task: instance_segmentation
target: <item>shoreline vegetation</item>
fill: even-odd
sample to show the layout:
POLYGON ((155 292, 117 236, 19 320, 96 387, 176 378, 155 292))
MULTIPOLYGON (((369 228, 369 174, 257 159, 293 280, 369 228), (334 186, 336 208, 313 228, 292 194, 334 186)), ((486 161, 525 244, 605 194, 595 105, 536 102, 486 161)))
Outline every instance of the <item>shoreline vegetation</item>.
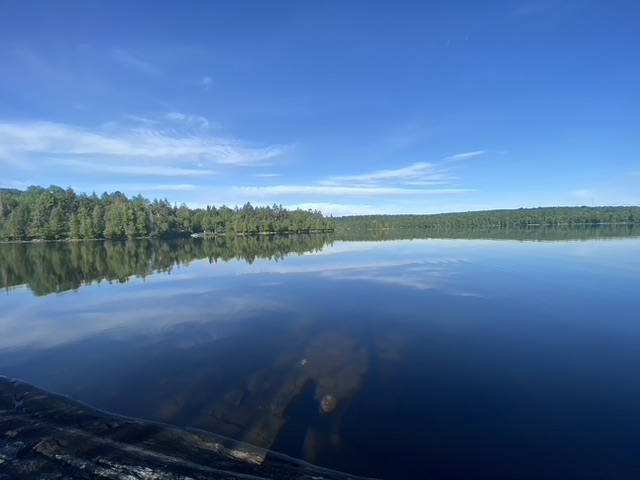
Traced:
POLYGON ((506 229, 513 228, 520 229, 534 227, 577 227, 611 225, 633 225, 640 224, 640 206, 601 206, 593 207, 581 206, 579 207, 545 207, 491 210, 417 215, 408 214, 343 216, 334 219, 336 231, 381 230, 430 230, 473 229, 506 229))
POLYGON ((242 207, 212 206, 192 209, 184 205, 172 205, 167 199, 151 201, 139 195, 129 198, 119 191, 97 195, 76 194, 71 188, 33 186, 24 191, 13 189, 0 189, 0 241, 16 241, 120 239, 181 237, 194 234, 203 236, 310 233, 334 231, 333 222, 316 210, 288 210, 279 205, 255 208, 248 202, 242 207))
POLYGON ((322 234, 333 232, 343 235, 366 231, 384 232, 403 231, 439 232, 457 230, 491 229, 495 230, 564 227, 623 226, 640 224, 640 206, 559 207, 543 207, 416 215, 364 215, 335 217, 326 217, 318 210, 288 210, 279 205, 255 207, 248 203, 241 207, 215 206, 191 209, 185 205, 173 205, 167 200, 150 200, 139 195, 129 198, 119 191, 97 195, 76 194, 71 188, 30 186, 27 190, 0 189, 0 242, 25 242, 169 238, 176 237, 213 238, 231 236, 273 236, 285 234, 322 234))

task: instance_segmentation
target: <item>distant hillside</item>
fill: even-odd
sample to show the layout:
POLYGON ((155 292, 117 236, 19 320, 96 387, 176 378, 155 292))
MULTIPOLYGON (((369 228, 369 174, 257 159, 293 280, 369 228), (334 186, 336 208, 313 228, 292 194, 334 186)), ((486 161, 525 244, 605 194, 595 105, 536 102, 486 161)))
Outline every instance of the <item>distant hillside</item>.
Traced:
POLYGON ((591 225, 610 224, 640 224, 640 207, 634 206, 614 206, 612 207, 552 207, 524 208, 508 210, 496 210, 420 215, 376 215, 344 216, 333 219, 338 231, 368 229, 438 229, 492 227, 496 228, 515 227, 525 227, 534 225, 553 226, 591 225))

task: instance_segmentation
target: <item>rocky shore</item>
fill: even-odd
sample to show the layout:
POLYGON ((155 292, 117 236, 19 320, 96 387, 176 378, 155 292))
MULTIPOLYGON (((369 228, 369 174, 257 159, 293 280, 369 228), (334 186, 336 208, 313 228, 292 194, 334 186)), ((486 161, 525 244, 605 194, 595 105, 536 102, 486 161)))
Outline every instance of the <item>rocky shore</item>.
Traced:
POLYGON ((68 397, 54 394, 20 381, 0 376, 0 479, 22 480, 87 479, 136 480, 275 479, 344 480, 361 478, 322 468, 225 437, 200 430, 180 428, 164 424, 132 419, 93 409, 68 397))

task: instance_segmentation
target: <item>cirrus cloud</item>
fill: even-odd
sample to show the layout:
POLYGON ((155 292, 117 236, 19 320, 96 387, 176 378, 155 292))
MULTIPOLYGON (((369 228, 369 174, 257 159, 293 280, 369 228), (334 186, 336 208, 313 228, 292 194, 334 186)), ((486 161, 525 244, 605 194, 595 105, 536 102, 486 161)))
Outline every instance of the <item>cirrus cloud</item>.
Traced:
POLYGON ((24 122, 22 123, 0 123, 0 160, 11 163, 16 159, 37 161, 45 157, 89 157, 102 160, 117 159, 129 161, 151 160, 169 163, 180 161, 189 163, 233 165, 240 166, 262 163, 280 156, 286 151, 287 147, 278 145, 261 147, 248 146, 235 139, 209 135, 196 131, 179 132, 168 128, 145 126, 147 127, 128 128, 112 122, 99 128, 87 128, 62 123, 44 122, 24 122))

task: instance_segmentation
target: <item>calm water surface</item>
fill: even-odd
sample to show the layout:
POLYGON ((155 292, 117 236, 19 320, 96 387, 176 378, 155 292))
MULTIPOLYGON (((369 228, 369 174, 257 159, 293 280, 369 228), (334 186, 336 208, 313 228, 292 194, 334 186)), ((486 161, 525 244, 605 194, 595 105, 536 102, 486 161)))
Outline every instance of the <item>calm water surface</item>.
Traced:
POLYGON ((210 252, 180 257, 179 251, 204 252, 203 240, 170 246, 123 244, 108 253, 103 244, 77 247, 48 245, 0 246, 5 289, 0 299, 0 372, 79 399, 94 406, 127 415, 202 428, 350 473, 388 478, 476 479, 545 478, 638 478, 640 466, 640 239, 634 238, 558 242, 527 242, 484 240, 440 240, 354 241, 312 245, 305 255, 270 254, 239 259, 210 252), (326 414, 321 407, 322 399, 329 395, 335 400, 335 409, 326 414), (62 290, 70 269, 77 270, 69 291, 62 290), (115 266, 135 254, 137 259, 130 267, 115 266), (45 250, 65 248, 57 261, 45 250), (86 263, 103 255, 101 268, 86 263))

